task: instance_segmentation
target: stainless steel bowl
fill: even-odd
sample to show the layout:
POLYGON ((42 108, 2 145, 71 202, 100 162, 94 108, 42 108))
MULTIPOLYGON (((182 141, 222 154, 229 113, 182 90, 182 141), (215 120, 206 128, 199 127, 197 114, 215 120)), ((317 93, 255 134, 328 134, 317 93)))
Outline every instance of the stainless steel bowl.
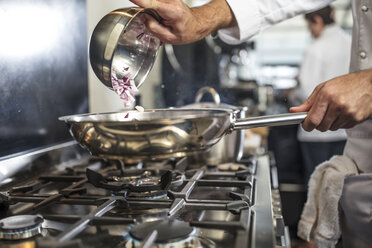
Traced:
POLYGON ((110 89, 113 89, 111 79, 112 75, 122 78, 129 75, 134 81, 137 87, 141 85, 150 71, 155 61, 160 44, 160 40, 151 34, 146 28, 144 21, 146 15, 150 15, 160 20, 158 15, 153 9, 133 8, 123 8, 111 12, 102 18, 95 28, 91 37, 89 51, 90 63, 95 73, 101 82, 110 89))

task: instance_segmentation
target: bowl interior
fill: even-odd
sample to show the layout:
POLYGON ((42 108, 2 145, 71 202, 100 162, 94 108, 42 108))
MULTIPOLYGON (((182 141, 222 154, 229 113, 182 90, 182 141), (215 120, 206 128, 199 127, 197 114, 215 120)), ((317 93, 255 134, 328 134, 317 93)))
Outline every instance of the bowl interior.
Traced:
POLYGON ((133 79, 136 86, 139 87, 145 79, 153 66, 160 44, 160 40, 151 34, 146 28, 144 21, 146 17, 147 13, 139 13, 130 21, 122 32, 119 38, 113 57, 111 67, 111 76, 120 79, 130 80, 133 79))

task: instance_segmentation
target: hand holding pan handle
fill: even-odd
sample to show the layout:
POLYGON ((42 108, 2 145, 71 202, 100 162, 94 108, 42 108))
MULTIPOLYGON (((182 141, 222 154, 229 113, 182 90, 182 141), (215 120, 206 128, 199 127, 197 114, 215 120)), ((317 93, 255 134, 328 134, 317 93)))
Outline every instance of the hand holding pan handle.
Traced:
POLYGON ((239 119, 235 120, 235 121, 232 126, 232 131, 235 130, 246 129, 258 127, 264 127, 277 126, 288 125, 299 124, 306 118, 307 114, 307 112, 302 112, 298 113, 293 113, 283 114, 273 115, 254 117, 239 119))

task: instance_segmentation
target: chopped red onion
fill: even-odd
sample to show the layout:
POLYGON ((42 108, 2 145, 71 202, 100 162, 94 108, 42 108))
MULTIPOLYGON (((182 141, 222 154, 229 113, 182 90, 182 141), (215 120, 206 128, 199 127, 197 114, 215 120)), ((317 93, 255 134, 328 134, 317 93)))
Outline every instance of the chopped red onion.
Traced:
POLYGON ((139 112, 144 112, 144 108, 141 106, 137 105, 136 107, 135 105, 135 109, 139 112))
MULTIPOLYGON (((118 78, 113 69, 111 78, 112 86, 114 90, 124 102, 124 107, 127 108, 133 107, 132 106, 135 101, 135 97, 134 96, 137 91, 138 93, 138 90, 133 79, 131 78, 131 74, 129 73, 122 78, 120 79, 118 78)), ((124 69, 128 68, 129 71, 129 67, 124 67, 124 69)))
POLYGON ((145 33, 143 32, 139 34, 135 37, 137 38, 135 39, 140 40, 143 36, 145 33))

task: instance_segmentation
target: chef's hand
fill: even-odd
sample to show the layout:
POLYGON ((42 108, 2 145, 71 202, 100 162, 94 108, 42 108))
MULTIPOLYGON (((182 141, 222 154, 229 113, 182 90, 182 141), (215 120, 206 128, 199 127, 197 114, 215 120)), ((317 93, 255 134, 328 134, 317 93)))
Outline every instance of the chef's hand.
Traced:
POLYGON ((307 132, 316 129, 323 131, 331 130, 333 131, 342 128, 350 128, 363 121, 372 115, 372 70, 367 70, 349 74, 332 79, 317 86, 309 98, 301 105, 290 109, 291 112, 309 112, 302 125, 307 132))
POLYGON ((150 16, 146 16, 145 23, 149 31, 159 38, 163 43, 178 44, 185 44, 200 40, 209 34, 218 29, 230 27, 236 25, 235 19, 226 1, 224 0, 214 0, 207 4, 206 5, 194 8, 190 8, 181 0, 129 0, 133 3, 144 8, 151 8, 155 9, 163 20, 160 23, 150 16))

